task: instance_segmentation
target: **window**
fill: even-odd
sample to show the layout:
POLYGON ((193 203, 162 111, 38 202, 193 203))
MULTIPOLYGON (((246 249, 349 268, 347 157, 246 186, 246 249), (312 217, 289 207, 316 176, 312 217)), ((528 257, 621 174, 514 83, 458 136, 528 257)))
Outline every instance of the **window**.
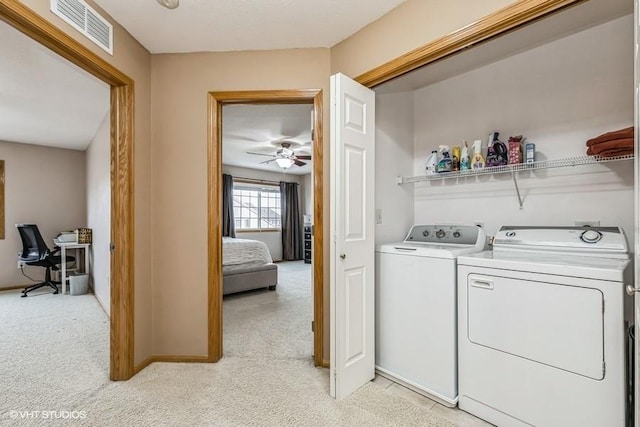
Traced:
POLYGON ((233 200, 234 218, 236 230, 279 230, 281 226, 280 187, 275 186, 253 185, 245 183, 234 183, 233 194, 233 200))

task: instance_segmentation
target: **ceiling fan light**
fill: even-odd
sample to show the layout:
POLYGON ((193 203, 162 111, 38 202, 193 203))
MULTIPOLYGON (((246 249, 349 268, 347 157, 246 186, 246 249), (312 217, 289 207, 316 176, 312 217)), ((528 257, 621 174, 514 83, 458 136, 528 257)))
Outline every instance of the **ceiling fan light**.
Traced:
POLYGON ((293 164, 295 162, 291 159, 287 158, 278 158, 277 157, 276 162, 282 169, 286 169, 290 168, 293 164))
POLYGON ((179 0, 157 0, 158 3, 165 7, 169 9, 174 9, 178 7, 179 5, 179 0))

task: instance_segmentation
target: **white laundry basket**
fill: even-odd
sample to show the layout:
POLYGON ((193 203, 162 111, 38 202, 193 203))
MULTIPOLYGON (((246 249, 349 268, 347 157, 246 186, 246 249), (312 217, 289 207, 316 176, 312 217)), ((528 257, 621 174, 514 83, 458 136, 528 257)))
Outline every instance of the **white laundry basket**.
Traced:
POLYGON ((69 276, 70 295, 82 295, 88 293, 88 274, 74 274, 69 276))

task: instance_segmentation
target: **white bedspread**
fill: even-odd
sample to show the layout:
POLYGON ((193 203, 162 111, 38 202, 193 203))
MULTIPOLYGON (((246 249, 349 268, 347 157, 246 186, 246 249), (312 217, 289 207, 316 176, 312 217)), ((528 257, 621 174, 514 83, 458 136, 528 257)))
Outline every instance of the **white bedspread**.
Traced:
POLYGON ((237 270, 244 268, 272 263, 272 258, 266 244, 260 241, 254 240, 233 238, 229 237, 223 237, 223 272, 227 272, 237 270))

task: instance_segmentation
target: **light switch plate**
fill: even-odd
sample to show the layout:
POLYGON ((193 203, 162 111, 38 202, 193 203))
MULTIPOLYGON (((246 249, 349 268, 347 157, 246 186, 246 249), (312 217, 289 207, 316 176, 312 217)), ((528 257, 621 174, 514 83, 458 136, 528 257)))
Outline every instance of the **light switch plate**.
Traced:
POLYGON ((375 216, 376 224, 382 224, 382 210, 380 209, 376 209, 375 212, 375 216))

